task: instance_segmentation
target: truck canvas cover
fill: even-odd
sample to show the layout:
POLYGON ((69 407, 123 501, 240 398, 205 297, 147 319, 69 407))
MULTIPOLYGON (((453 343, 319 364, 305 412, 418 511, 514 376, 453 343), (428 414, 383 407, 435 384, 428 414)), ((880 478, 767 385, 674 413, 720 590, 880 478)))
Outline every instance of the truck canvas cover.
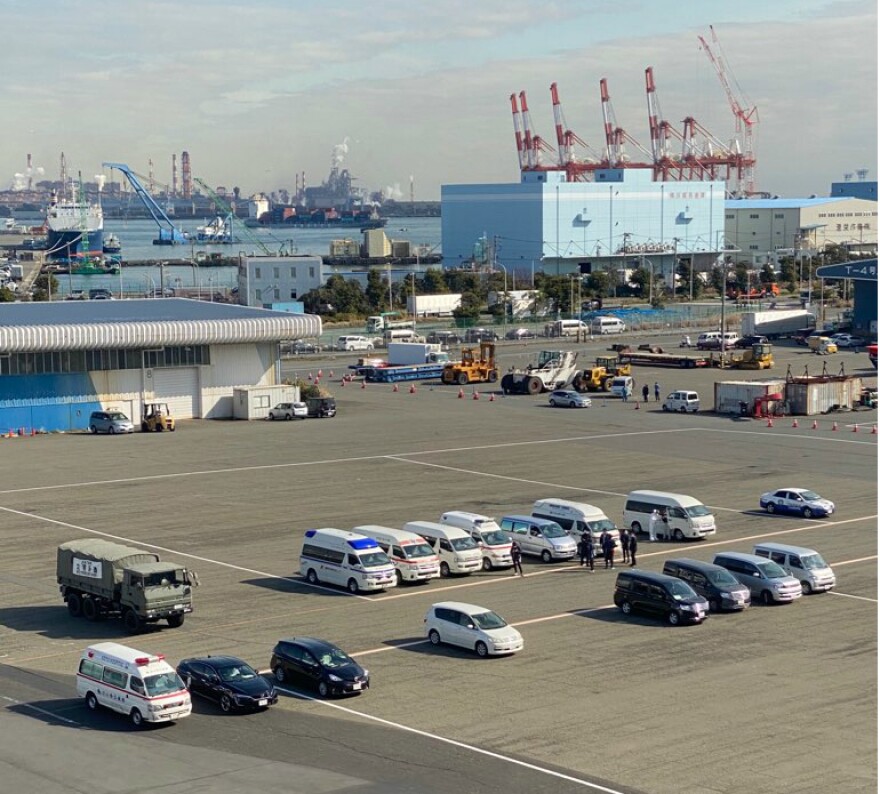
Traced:
MULTIPOLYGON (((98 563, 111 563, 113 570, 114 583, 118 584, 122 582, 124 568, 136 569, 145 564, 156 564, 158 555, 104 540, 91 538, 61 544, 58 548, 58 566, 59 574, 73 570, 75 560, 86 560, 98 563)), ((103 579, 106 574, 98 569, 96 578, 103 579)), ((169 566, 163 565, 164 570, 169 566)))

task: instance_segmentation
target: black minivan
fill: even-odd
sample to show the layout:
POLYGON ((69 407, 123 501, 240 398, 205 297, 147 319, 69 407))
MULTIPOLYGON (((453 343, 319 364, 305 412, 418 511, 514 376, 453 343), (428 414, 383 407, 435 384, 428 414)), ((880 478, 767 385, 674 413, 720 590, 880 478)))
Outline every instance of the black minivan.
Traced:
POLYGON ((326 418, 335 417, 337 410, 335 399, 331 397, 311 397, 306 399, 309 417, 326 418))
POLYGON ((751 597, 749 589, 743 585, 726 568, 706 562, 687 558, 668 559, 664 564, 663 573, 683 580, 697 593, 707 599, 710 611, 736 611, 743 610, 750 605, 751 597))
POLYGON ((705 619, 708 613, 709 606, 707 601, 682 580, 668 575, 632 569, 618 574, 613 601, 627 616, 634 611, 641 611, 665 617, 669 624, 676 625, 682 622, 699 623, 705 619))

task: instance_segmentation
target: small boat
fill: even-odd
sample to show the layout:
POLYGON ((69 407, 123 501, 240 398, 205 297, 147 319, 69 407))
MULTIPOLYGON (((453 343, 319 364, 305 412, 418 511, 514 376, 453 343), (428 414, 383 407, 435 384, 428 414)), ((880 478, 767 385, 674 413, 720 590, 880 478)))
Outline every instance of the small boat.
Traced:
POLYGON ((109 233, 103 238, 103 254, 117 254, 121 252, 122 248, 121 242, 115 234, 109 233))
POLYGON ((197 227, 196 241, 200 243, 211 244, 230 244, 235 242, 232 227, 232 216, 228 214, 225 218, 220 216, 215 217, 212 221, 201 226, 197 227))

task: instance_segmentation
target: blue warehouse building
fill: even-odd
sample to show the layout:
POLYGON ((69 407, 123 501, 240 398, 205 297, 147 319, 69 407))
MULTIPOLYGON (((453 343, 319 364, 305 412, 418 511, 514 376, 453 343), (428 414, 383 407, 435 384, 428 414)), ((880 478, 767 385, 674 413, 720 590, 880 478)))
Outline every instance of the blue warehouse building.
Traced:
POLYGON ((0 433, 24 427, 50 431, 87 429, 92 410, 117 408, 139 424, 143 403, 165 402, 175 418, 231 418, 234 414, 233 393, 238 388, 280 386, 279 341, 321 335, 320 317, 176 298, 155 300, 75 301, 0 304, 0 433))
POLYGON ((476 241, 485 236, 493 241, 495 262, 517 273, 542 270, 553 275, 609 271, 619 275, 642 261, 671 285, 676 259, 692 261, 696 270, 709 269, 724 248, 725 181, 654 182, 650 169, 621 169, 597 170, 593 182, 567 182, 563 171, 523 172, 521 183, 444 185, 441 189, 442 215, 442 247, 445 267, 465 266, 472 261, 476 241))

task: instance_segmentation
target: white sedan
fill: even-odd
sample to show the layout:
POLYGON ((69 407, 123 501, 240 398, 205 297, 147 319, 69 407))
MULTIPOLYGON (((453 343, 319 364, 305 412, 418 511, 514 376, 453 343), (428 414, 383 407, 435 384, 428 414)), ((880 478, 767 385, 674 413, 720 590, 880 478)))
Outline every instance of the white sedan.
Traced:
POLYGON ((308 416, 308 407, 306 403, 302 402, 287 402, 280 403, 269 410, 269 419, 274 420, 279 419, 283 420, 304 419, 308 416))
POLYGON ((810 490, 801 488, 785 488, 762 494, 759 501, 761 507, 771 513, 788 513, 801 515, 805 518, 831 516, 835 510, 834 502, 823 498, 818 494, 810 490))
POLYGON ((570 390, 558 390, 551 393, 549 399, 549 404, 553 407, 584 408, 591 408, 591 399, 588 397, 576 391, 570 390))
POLYGON ((847 333, 839 333, 832 335, 831 340, 840 348, 854 348, 864 346, 865 342, 864 338, 857 337, 847 333))

